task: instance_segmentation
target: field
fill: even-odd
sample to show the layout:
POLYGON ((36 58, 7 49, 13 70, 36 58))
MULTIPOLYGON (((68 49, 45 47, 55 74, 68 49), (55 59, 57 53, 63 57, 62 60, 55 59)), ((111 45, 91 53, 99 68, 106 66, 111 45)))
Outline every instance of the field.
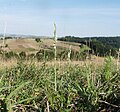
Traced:
MULTIPOLYGON (((18 53, 19 52, 24 51, 28 53, 39 51, 39 50, 44 48, 45 49, 51 49, 49 48, 53 47, 54 41, 53 39, 44 39, 42 38, 40 43, 38 43, 34 40, 36 39, 6 39, 6 44, 9 45, 7 48, 3 48, 3 50, 8 51, 13 51, 18 53)), ((73 49, 75 50, 79 50, 79 43, 69 42, 58 41, 57 44, 58 47, 67 48, 69 48, 70 45, 73 45, 73 49)), ((0 44, 2 44, 2 40, 0 40, 0 44)))
POLYGON ((118 58, 110 56, 111 55, 104 57, 100 57, 92 55, 88 58, 88 53, 89 48, 85 46, 81 49, 79 43, 71 42, 58 41, 57 43, 52 39, 40 39, 41 42, 37 42, 33 39, 9 39, 5 41, 7 45, 8 43, 8 47, 1 48, 2 54, 1 52, 0 79, 0 111, 3 112, 120 112, 120 68, 119 55, 118 58), (33 54, 37 54, 41 49, 45 49, 44 51, 42 61, 35 57, 28 58, 28 55, 33 54), (60 54, 64 49, 67 53, 65 56, 66 59, 62 58, 57 54, 60 54), (17 54, 16 58, 13 54, 8 56, 7 54, 12 51, 17 54), (49 56, 49 50, 52 55, 49 56), (21 52, 25 52, 21 55, 20 54, 21 52), (82 58, 77 58, 82 55, 82 58), (74 56, 79 55, 76 57, 74 56))

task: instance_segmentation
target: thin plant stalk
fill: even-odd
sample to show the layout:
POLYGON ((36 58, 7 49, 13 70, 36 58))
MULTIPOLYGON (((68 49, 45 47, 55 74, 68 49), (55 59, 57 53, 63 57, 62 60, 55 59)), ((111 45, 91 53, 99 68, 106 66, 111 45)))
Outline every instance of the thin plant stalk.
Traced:
POLYGON ((71 44, 69 47, 68 57, 69 65, 71 61, 71 44))
POLYGON ((57 53, 56 46, 57 41, 56 32, 56 24, 54 24, 54 57, 55 65, 54 69, 55 75, 55 91, 57 91, 57 84, 56 71, 56 57, 57 53))
POLYGON ((50 112, 49 107, 49 102, 47 100, 47 112, 50 112))
POLYGON ((5 23, 4 31, 3 38, 3 47, 5 47, 5 41, 6 33, 6 29, 7 23, 5 23))

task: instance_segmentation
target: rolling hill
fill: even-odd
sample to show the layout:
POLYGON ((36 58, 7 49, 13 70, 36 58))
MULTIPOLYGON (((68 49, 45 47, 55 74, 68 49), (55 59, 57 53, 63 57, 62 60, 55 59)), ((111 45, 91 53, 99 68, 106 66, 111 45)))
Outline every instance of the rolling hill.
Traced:
MULTIPOLYGON (((41 42, 36 42, 35 39, 21 38, 18 39, 6 39, 5 42, 8 46, 8 47, 1 48, 2 50, 7 51, 12 51, 18 53, 23 51, 27 53, 35 53, 39 51, 40 49, 44 49, 48 50, 53 49, 54 40, 53 39, 49 39, 45 38, 44 40, 42 37, 41 42)), ((69 49, 70 44, 71 45, 73 50, 78 51, 79 51, 80 46, 79 48, 80 43, 70 42, 57 41, 57 46, 58 50, 61 49, 69 49)), ((2 44, 2 40, 0 40, 0 44, 2 44)))

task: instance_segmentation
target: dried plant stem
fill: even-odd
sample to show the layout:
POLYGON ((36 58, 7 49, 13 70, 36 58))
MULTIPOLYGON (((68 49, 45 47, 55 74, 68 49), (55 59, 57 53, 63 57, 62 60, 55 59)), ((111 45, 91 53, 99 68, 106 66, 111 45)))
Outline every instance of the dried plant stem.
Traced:
POLYGON ((3 46, 4 48, 6 43, 5 42, 6 33, 6 29, 7 23, 5 23, 4 31, 3 38, 3 46))
POLYGON ((47 100, 47 112, 50 112, 49 107, 49 102, 47 100))
POLYGON ((115 105, 105 101, 101 100, 99 100, 100 103, 104 103, 111 106, 116 108, 120 108, 119 106, 115 105))
POLYGON ((70 65, 71 57, 71 44, 69 47, 68 58, 69 63, 70 65))
POLYGON ((57 53, 56 46, 57 41, 56 32, 56 24, 54 24, 54 57, 55 65, 54 69, 55 75, 55 91, 57 91, 57 85, 56 72, 56 57, 57 53))

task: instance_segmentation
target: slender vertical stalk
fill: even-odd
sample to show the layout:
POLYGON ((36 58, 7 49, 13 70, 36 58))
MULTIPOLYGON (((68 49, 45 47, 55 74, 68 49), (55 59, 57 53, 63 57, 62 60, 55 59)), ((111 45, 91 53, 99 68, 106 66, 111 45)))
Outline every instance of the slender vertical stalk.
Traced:
POLYGON ((50 112, 49 107, 49 102, 47 100, 47 112, 50 112))
POLYGON ((56 57, 57 53, 56 46, 57 41, 56 32, 56 24, 54 24, 54 58, 55 64, 54 68, 55 76, 55 92, 57 89, 57 85, 56 72, 56 57))
MULTIPOLYGON (((69 47, 68 57, 68 61, 69 67, 70 69, 70 63, 71 65, 70 61, 71 63, 71 44, 69 47)), ((68 77, 70 74, 71 73, 68 73, 68 77)))
POLYGON ((69 47, 68 58, 69 63, 70 65, 71 57, 71 44, 69 47))
POLYGON ((5 43, 6 31, 7 23, 5 23, 4 31, 3 38, 3 47, 5 47, 5 43))

